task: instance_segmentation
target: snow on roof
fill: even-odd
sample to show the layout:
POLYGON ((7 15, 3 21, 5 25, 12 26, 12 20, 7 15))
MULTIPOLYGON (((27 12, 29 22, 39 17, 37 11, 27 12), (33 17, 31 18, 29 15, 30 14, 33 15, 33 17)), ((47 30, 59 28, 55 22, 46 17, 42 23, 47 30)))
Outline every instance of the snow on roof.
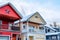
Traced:
MULTIPOLYGON (((22 22, 28 21, 28 19, 32 17, 34 14, 38 13, 42 19, 45 23, 43 23, 46 24, 45 20, 44 20, 38 12, 34 12, 36 13, 33 13, 29 15, 22 18, 21 21, 22 22)), ((43 24, 42 22, 41 23, 43 24)))
POLYGON ((35 14, 36 13, 32 13, 32 14, 26 16, 21 19, 21 22, 27 21, 31 16, 35 14))
POLYGON ((22 19, 23 16, 22 15, 16 8, 12 3, 8 2, 5 2, 0 4, 0 9, 3 5, 4 6, 9 4, 18 14, 22 19))
POLYGON ((46 35, 56 35, 60 34, 60 32, 56 32, 52 33, 46 33, 46 35))
POLYGON ((44 25, 47 27, 55 31, 57 31, 57 30, 50 26, 44 25))
POLYGON ((1 7, 7 4, 9 2, 3 2, 5 3, 1 2, 0 3, 0 7, 1 7))

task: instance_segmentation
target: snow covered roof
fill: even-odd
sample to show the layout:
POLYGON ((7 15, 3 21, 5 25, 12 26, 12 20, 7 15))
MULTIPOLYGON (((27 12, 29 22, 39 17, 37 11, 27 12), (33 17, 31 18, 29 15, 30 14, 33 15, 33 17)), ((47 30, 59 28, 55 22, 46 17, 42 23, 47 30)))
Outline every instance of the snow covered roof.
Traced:
POLYGON ((51 29, 52 30, 57 31, 57 30, 50 26, 44 25, 47 27, 51 29))
POLYGON ((23 16, 22 15, 16 8, 13 4, 9 2, 5 2, 5 3, 0 4, 0 8, 4 6, 9 4, 18 14, 22 19, 23 16))
POLYGON ((21 22, 27 21, 30 17, 34 15, 36 13, 32 13, 32 14, 26 16, 21 19, 21 22))
POLYGON ((45 23, 47 23, 45 21, 38 12, 34 12, 36 13, 33 13, 29 15, 22 18, 21 21, 22 22, 28 21, 28 19, 32 17, 34 14, 38 13, 45 23))
POLYGON ((52 33, 46 33, 46 35, 56 35, 60 34, 60 32, 56 32, 52 33))

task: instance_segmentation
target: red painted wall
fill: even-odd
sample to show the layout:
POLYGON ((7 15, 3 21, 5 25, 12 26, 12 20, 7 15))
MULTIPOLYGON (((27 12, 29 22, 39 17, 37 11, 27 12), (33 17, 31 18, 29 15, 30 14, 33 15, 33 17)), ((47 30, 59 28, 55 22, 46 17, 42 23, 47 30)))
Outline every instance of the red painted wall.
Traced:
MULTIPOLYGON (((9 35, 11 37, 12 35, 12 33, 10 32, 1 32, 0 30, 0 35, 4 35, 2 36, 7 35, 5 36, 9 35)), ((11 40, 11 38, 10 39, 11 40)))
POLYGON ((9 27, 9 22, 11 24, 15 23, 14 22, 2 21, 2 28, 4 29, 8 29, 9 27))
POLYGON ((13 17, 19 18, 19 17, 16 12, 12 9, 13 8, 8 5, 5 6, 1 7, 0 10, 0 14, 7 15, 13 17), (10 11, 9 14, 5 11, 8 10, 10 11))
POLYGON ((9 22, 5 21, 2 21, 2 28, 4 29, 8 29, 9 25, 9 22))
POLYGON ((6 21, 2 21, 2 24, 8 24, 8 22, 6 21))
POLYGON ((11 37, 11 32, 0 32, 2 36, 3 35, 10 35, 11 37))

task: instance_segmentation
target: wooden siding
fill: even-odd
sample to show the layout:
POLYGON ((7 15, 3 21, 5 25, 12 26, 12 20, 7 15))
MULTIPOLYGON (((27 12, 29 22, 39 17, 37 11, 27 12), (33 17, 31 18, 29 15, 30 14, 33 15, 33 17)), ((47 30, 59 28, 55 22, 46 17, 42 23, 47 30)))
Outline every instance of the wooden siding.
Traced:
POLYGON ((44 22, 41 18, 39 14, 36 14, 32 16, 29 20, 29 21, 37 23, 44 23, 44 22), (36 16, 37 16, 37 17, 36 18, 36 16))

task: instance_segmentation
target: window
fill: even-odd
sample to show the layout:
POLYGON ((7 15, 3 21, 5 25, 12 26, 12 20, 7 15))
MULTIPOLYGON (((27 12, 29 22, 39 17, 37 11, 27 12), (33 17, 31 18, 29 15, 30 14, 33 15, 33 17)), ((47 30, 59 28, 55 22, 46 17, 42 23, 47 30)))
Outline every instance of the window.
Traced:
POLYGON ((30 25, 29 26, 30 29, 34 29, 34 26, 30 25))
POLYGON ((50 29, 48 29, 48 32, 50 32, 50 29))
POLYGON ((27 40, 27 38, 25 39, 27 40))
POLYGON ((23 28, 24 29, 26 29, 26 25, 24 23, 23 28))
POLYGON ((29 32, 34 32, 35 27, 31 25, 29 27, 29 32))
POLYGON ((46 39, 49 39, 49 36, 46 36, 46 39))
POLYGON ((45 29, 45 30, 47 34, 47 29, 45 29))
POLYGON ((23 27, 25 30, 25 25, 23 27))
POLYGON ((35 16, 35 18, 38 18, 38 16, 35 16))
POLYGON ((56 36, 52 36, 52 40, 56 40, 56 36))
POLYGON ((42 27, 40 27, 38 28, 43 30, 45 28, 42 27))
POLYGON ((0 19, 0 24, 1 26, 2 22, 0 19))

